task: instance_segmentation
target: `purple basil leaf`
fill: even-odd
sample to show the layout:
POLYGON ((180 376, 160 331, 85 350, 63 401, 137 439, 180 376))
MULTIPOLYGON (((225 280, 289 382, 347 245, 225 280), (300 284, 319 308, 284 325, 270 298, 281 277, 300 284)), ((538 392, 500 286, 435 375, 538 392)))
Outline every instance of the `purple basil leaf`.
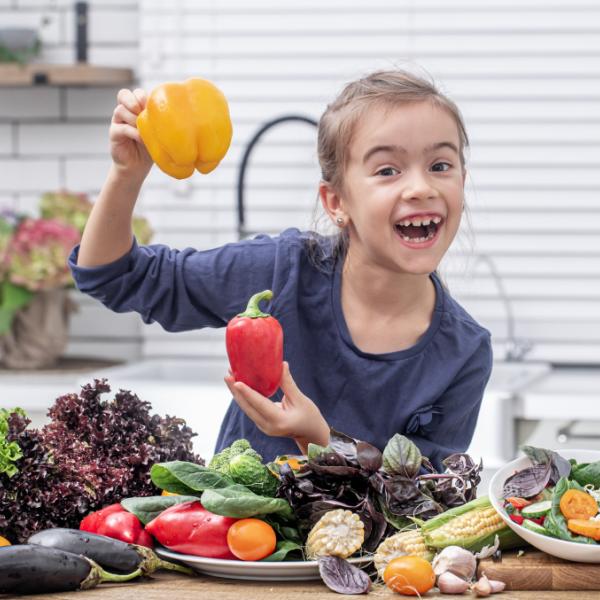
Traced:
POLYGON ((361 468, 369 472, 375 472, 379 470, 382 465, 383 457, 381 451, 374 446, 364 441, 357 441, 357 459, 361 468))
POLYGON ((410 478, 414 478, 419 472, 422 462, 422 456, 420 451, 416 444, 406 437, 400 434, 395 434, 388 442, 383 452, 383 470, 390 475, 399 475, 410 478))
POLYGON ((318 558, 319 570, 320 574, 323 581, 332 591, 343 594, 360 594, 367 593, 371 586, 371 582, 367 574, 353 565, 343 558, 330 556, 326 556, 318 558))
POLYGON ((552 469, 550 481, 555 484, 562 477, 569 477, 571 470, 571 466, 570 462, 555 452, 556 451, 530 446, 523 446, 521 449, 530 459, 534 465, 551 463, 552 469))
POLYGON ((550 479, 552 463, 547 464, 538 464, 520 471, 514 474, 505 481, 502 494, 503 498, 515 496, 525 498, 530 498, 540 493, 547 485, 550 479))
POLYGON ((421 494, 417 485, 414 480, 399 476, 389 479, 385 483, 385 488, 388 494, 398 502, 407 503, 419 497, 421 494))
POLYGON ((354 466, 358 466, 357 453, 357 441, 349 436, 330 427, 330 442, 328 447, 344 457, 348 462, 354 466))

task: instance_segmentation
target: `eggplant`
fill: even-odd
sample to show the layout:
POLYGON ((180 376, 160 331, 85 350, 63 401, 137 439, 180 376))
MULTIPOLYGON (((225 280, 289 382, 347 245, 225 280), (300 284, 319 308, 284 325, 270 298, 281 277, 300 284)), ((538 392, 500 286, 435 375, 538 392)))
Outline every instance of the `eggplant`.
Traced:
POLYGON ((27 544, 10 546, 0 548, 0 593, 29 594, 69 591, 92 588, 103 582, 125 582, 143 574, 140 568, 126 575, 119 575, 106 572, 94 561, 76 554, 53 548, 27 544))
POLYGON ((36 533, 28 539, 27 543, 45 547, 58 549, 87 557, 104 568, 118 574, 129 573, 139 568, 145 576, 159 569, 166 569, 179 571, 188 574, 193 574, 192 569, 162 560, 149 548, 128 543, 105 536, 75 529, 61 528, 53 528, 36 533))

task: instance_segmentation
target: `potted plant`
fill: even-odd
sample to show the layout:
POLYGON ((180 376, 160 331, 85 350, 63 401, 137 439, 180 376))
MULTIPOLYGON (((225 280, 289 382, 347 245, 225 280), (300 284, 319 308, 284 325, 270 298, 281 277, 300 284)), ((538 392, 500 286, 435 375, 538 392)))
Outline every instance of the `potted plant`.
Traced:
MULTIPOLYGON (((67 264, 67 259, 72 249, 79 242, 92 205, 86 194, 76 194, 62 191, 43 195, 40 202, 40 217, 33 217, 5 210, 0 212, 0 366, 18 369, 45 368, 53 365, 67 346, 69 315, 74 308, 67 291, 74 285, 67 264)), ((152 232, 146 220, 137 216, 134 220, 134 232, 141 243, 146 243, 151 239, 152 232)))

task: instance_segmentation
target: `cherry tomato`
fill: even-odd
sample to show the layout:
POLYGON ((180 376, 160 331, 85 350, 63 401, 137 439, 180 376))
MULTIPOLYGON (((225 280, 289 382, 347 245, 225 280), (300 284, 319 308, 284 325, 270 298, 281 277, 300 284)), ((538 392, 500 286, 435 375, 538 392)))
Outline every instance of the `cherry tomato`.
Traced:
POLYGON ((424 594, 434 586, 435 582, 435 576, 432 565, 426 560, 420 557, 411 555, 406 555, 394 559, 389 562, 384 572, 383 578, 388 588, 398 593, 405 595, 413 596, 424 594))
POLYGON ((246 518, 233 523, 227 533, 227 543, 231 552, 240 560, 249 561, 256 561, 266 557, 274 552, 276 545, 276 535, 274 530, 268 523, 256 518, 246 518))

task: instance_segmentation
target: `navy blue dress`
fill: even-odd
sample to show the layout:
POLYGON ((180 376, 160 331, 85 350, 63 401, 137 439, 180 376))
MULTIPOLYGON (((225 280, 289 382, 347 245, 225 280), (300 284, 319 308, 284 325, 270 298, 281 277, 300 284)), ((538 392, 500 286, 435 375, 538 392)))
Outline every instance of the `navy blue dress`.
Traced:
MULTIPOLYGON (((190 248, 180 251, 161 245, 138 246, 134 239, 131 251, 113 263, 87 269, 76 265, 78 246, 68 259, 77 287, 117 312, 138 311, 145 323, 159 322, 167 331, 182 331, 210 327, 224 327, 231 318, 244 310, 250 296, 265 289, 274 290, 273 302, 263 308, 279 320, 284 330, 284 357, 299 388, 317 404, 328 423, 337 430, 382 448, 396 432, 410 437, 437 467, 448 454, 468 449, 474 430, 483 394, 492 366, 490 335, 448 293, 435 273, 431 275, 436 291, 436 302, 430 326, 414 346, 401 351, 379 354, 363 353, 352 341, 341 308, 341 262, 328 254, 328 240, 292 228, 275 237, 261 236, 201 252, 190 248), (309 241, 320 240, 321 257, 316 266, 308 251, 309 241)), ((239 438, 247 438, 266 461, 280 454, 299 453, 293 440, 265 436, 232 400, 222 424, 215 452, 239 438)), ((281 399, 281 389, 272 398, 281 399)))

